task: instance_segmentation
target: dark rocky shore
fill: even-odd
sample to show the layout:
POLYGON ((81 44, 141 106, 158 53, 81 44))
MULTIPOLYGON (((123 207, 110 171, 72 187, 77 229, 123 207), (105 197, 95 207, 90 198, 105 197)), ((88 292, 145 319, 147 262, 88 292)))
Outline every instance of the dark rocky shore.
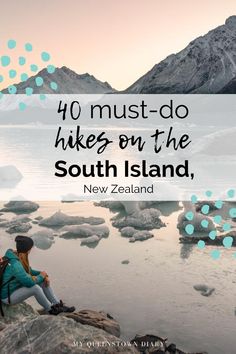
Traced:
MULTIPOLYGON (((1 354, 67 354, 76 354, 91 353, 95 354, 132 353, 157 354, 165 353, 188 354, 177 348, 175 344, 169 343, 167 339, 163 339, 155 335, 136 336, 133 340, 127 341, 120 339, 120 327, 117 321, 110 315, 103 312, 99 312, 91 310, 85 310, 70 314, 61 314, 57 316, 42 315, 26 303, 12 306, 3 306, 5 317, 0 317, 0 350, 1 354)), ((205 353, 193 353, 196 354, 207 354, 205 353)))

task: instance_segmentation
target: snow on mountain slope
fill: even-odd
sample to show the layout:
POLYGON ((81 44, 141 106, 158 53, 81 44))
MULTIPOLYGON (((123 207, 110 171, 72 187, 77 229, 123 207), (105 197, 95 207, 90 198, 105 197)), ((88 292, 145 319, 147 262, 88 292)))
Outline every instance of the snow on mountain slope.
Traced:
MULTIPOLYGON (((102 82, 98 80, 93 76, 88 74, 88 73, 80 75, 64 66, 61 68, 56 68, 55 73, 48 73, 46 68, 42 70, 36 75, 31 77, 26 81, 15 85, 17 89, 17 94, 24 94, 27 87, 33 88, 33 93, 36 94, 42 93, 47 94, 97 94, 110 93, 116 91, 106 82, 102 82), (41 77, 43 80, 43 85, 39 87, 37 86, 35 81, 36 77, 41 77), (53 90, 50 86, 51 81, 57 83, 57 89, 53 90)), ((2 93, 7 93, 7 90, 3 90, 2 93)))
POLYGON ((216 28, 205 35, 195 39, 184 49, 178 53, 170 55, 164 60, 157 64, 147 73, 138 80, 124 92, 129 93, 217 93, 231 81, 236 75, 236 16, 231 16, 226 20, 225 24, 216 28))

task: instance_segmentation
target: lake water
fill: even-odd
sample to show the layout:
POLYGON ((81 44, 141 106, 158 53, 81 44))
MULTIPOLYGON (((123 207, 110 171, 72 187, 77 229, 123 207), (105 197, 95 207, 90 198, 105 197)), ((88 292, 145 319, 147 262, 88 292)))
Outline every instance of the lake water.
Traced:
MULTIPOLYGON (((47 251, 34 248, 30 256, 32 266, 36 269, 47 270, 56 293, 69 304, 75 305, 78 310, 88 308, 108 312, 116 318, 120 324, 122 338, 130 339, 136 334, 143 334, 150 333, 169 338, 170 342, 177 343, 178 347, 190 351, 199 351, 204 350, 211 354, 235 354, 235 302, 236 283, 234 251, 221 248, 222 254, 220 260, 213 260, 210 256, 211 247, 207 246, 204 250, 200 250, 195 246, 188 246, 179 244, 179 233, 176 227, 177 219, 181 209, 170 203, 165 207, 165 215, 160 218, 168 225, 154 232, 154 238, 141 242, 129 243, 127 238, 121 237, 119 231, 111 225, 111 218, 115 216, 110 210, 96 206, 91 202, 66 203, 54 202, 40 202, 40 208, 29 217, 48 216, 59 210, 71 215, 103 217, 110 230, 109 237, 101 240, 96 248, 81 247, 79 239, 66 240, 55 236, 55 242, 47 251), (215 288, 215 292, 209 297, 204 297, 192 287, 198 283, 204 283, 215 288), (131 262, 127 265, 120 262, 127 259, 131 262)), ((8 247, 14 247, 14 236, 7 233, 0 227, 0 247, 2 255, 8 247)), ((33 229, 28 232, 29 235, 40 229, 39 225, 33 225, 33 229)), ((14 214, 6 213, 1 217, 10 219, 14 214)))
MULTIPOLYGON (((32 218, 39 216, 47 217, 59 210, 71 215, 103 217, 110 230, 109 237, 101 240, 95 248, 81 247, 79 239, 66 240, 55 236, 55 242, 48 250, 33 249, 31 256, 32 267, 45 270, 50 274, 56 293, 68 303, 76 306, 78 310, 87 308, 109 312, 120 322, 122 339, 130 339, 136 334, 152 333, 163 337, 167 337, 179 347, 189 351, 199 351, 204 350, 211 354, 235 354, 235 303, 236 282, 234 250, 219 248, 222 252, 221 258, 215 261, 209 256, 213 247, 208 246, 203 250, 199 250, 197 246, 181 245, 179 241, 179 232, 176 226, 181 207, 171 203, 167 204, 161 219, 166 223, 166 227, 153 231, 155 237, 143 242, 129 243, 127 238, 122 237, 117 229, 112 226, 111 219, 114 215, 109 209, 95 206, 92 201, 74 203, 40 202, 40 210, 31 214, 32 218), (215 288, 215 292, 209 297, 204 297, 192 287, 199 283, 206 284, 215 288), (130 264, 122 264, 121 261, 129 259, 130 264)), ((30 127, 25 129, 19 128, 1 127, 0 142, 0 165, 13 164, 17 166, 24 176, 17 189, 17 194, 21 195, 26 190, 34 190, 36 184, 38 195, 44 189, 50 190, 54 180, 47 179, 50 183, 45 186, 45 177, 51 167, 46 154, 42 154, 46 144, 55 134, 55 130, 45 129, 44 135, 39 135, 37 129, 30 127), (37 154, 31 153, 32 147, 37 154)), ((14 247, 14 236, 7 233, 0 227, 0 247, 2 255, 8 247, 14 247)), ((34 224, 28 235, 42 228, 34 224)), ((7 189, 0 189, 0 200, 5 200, 4 195, 7 189)), ((121 157, 116 155, 116 151, 111 151, 112 157, 117 159, 118 164, 121 157)), ((1 218, 12 218, 15 214, 5 213, 1 218)), ((130 160, 135 159, 132 153, 126 157, 130 160)), ((13 189, 12 195, 17 195, 13 189)), ((69 183, 65 179, 64 184, 69 183)))

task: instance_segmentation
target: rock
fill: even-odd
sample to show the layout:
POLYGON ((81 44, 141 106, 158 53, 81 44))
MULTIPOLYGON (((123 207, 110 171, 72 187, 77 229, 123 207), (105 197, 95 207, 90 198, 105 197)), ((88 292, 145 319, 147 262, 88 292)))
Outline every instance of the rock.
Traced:
MULTIPOLYGON (((210 218, 205 215, 201 214, 202 213, 193 212, 193 218, 190 220, 185 216, 188 215, 188 211, 184 211, 186 212, 180 214, 178 218, 177 228, 185 233, 185 228, 187 225, 188 224, 192 224, 194 227, 194 232, 207 233, 208 233, 213 230, 215 230, 215 226, 213 222, 210 218), (206 227, 202 225, 202 223, 203 221, 208 223, 206 227)), ((191 235, 187 235, 186 233, 187 237, 191 238, 191 235)))
POLYGON ((30 201, 11 201, 5 204, 4 203, 4 208, 0 210, 3 212, 13 212, 17 214, 27 213, 31 213, 35 211, 39 208, 39 205, 37 203, 30 201))
POLYGON ((144 230, 145 231, 139 231, 135 232, 131 238, 130 237, 129 242, 143 241, 148 239, 154 237, 154 235, 148 231, 144 230))
POLYGON ((196 203, 196 210, 197 212, 201 212, 201 210, 204 205, 208 205, 209 206, 209 210, 210 212, 216 210, 220 210, 215 206, 215 202, 209 201, 200 201, 196 203))
POLYGON ((92 225, 97 225, 102 224, 106 221, 102 218, 96 217, 86 217, 74 216, 70 216, 61 212, 62 211, 59 211, 47 218, 45 218, 39 221, 39 225, 49 227, 62 227, 66 225, 80 225, 86 223, 92 225))
POLYGON ((99 312, 91 310, 83 310, 81 311, 72 313, 64 314, 59 314, 69 318, 74 319, 73 320, 82 324, 92 326, 103 330, 117 337, 121 336, 120 335, 120 327, 118 323, 112 316, 101 311, 99 312))
POLYGON ((169 345, 168 346, 166 350, 168 353, 176 353, 177 349, 176 345, 173 343, 172 343, 169 345))
POLYGON ((90 236, 86 238, 81 241, 81 246, 86 245, 97 244, 100 240, 102 238, 96 235, 91 235, 93 236, 90 236))
POLYGON ((130 215, 120 218, 117 219, 112 222, 112 225, 120 229, 129 226, 129 227, 133 227, 137 229, 144 230, 157 229, 162 227, 166 225, 159 218, 161 214, 159 210, 151 208, 152 209, 147 209, 141 210, 130 215))
POLYGON ((34 244, 37 248, 45 250, 50 248, 55 241, 54 240, 53 231, 49 230, 41 230, 31 235, 32 240, 33 238, 34 244))
POLYGON ((42 216, 38 216, 34 218, 36 219, 35 220, 39 221, 43 219, 43 217, 42 216))
POLYGON ((146 354, 208 354, 205 352, 191 353, 187 353, 177 348, 176 344, 173 343, 169 344, 167 342, 168 338, 162 338, 156 335, 147 334, 145 335, 136 335, 135 338, 130 341, 133 345, 139 352, 139 353, 146 354))
POLYGON ((124 260, 120 263, 126 265, 130 263, 131 262, 127 259, 125 260, 124 260))
POLYGON ((195 290, 200 292, 201 294, 202 295, 207 297, 211 295, 215 290, 215 288, 207 286, 208 285, 202 284, 196 284, 198 285, 194 285, 193 287, 195 290))
POLYGON ((106 332, 101 329, 79 323, 75 323, 73 319, 67 318, 63 316, 39 316, 32 319, 23 321, 19 324, 18 322, 9 326, 0 332, 1 354, 8 354, 12 353, 17 354, 29 353, 40 354, 45 353, 56 354, 63 354, 67 353, 74 354, 90 353, 97 354, 131 353, 136 354, 139 352, 133 347, 126 347, 124 352, 124 348, 120 339, 106 332), (109 343, 115 343, 112 345, 109 343))
POLYGON ((120 230, 121 236, 125 237, 129 237, 128 238, 133 236, 136 231, 137 233, 137 231, 134 227, 130 227, 128 226, 126 227, 125 227, 120 230))
POLYGON ((31 318, 39 315, 38 314, 31 306, 24 302, 23 303, 15 305, 7 306, 9 305, 2 304, 4 314, 3 318, 0 314, 0 331, 2 330, 8 325, 15 323, 16 321, 20 321, 26 318, 31 318))
POLYGON ((167 338, 164 339, 155 335, 152 335, 148 334, 146 335, 136 335, 134 339, 131 340, 131 343, 142 353, 159 353, 165 353, 167 348, 166 341, 167 343, 167 338))
POLYGON ((196 244, 200 240, 204 241, 206 245, 222 246, 224 241, 225 237, 231 237, 232 239, 232 245, 229 247, 236 247, 236 231, 232 231, 226 234, 220 234, 215 237, 215 239, 211 239, 208 235, 200 235, 184 236, 179 238, 180 243, 187 244, 196 244))
POLYGON ((60 237, 65 238, 85 238, 96 235, 100 238, 103 238, 108 237, 109 233, 109 229, 108 227, 104 225, 100 226, 94 226, 83 224, 85 225, 78 225, 80 226, 75 225, 71 226, 66 226, 61 230, 62 234, 61 233, 60 237))

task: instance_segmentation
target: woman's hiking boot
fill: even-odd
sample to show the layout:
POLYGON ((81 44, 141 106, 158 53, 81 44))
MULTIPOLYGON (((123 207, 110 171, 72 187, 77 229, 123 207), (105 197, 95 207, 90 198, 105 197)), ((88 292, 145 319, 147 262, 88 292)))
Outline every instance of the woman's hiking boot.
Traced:
POLYGON ((54 305, 61 309, 61 312, 70 313, 74 312, 75 311, 75 307, 73 306, 69 307, 64 304, 62 300, 60 300, 60 303, 56 305, 54 305))
POLYGON ((48 313, 51 315, 57 316, 59 314, 63 312, 62 308, 57 305, 52 305, 51 308, 48 313))

